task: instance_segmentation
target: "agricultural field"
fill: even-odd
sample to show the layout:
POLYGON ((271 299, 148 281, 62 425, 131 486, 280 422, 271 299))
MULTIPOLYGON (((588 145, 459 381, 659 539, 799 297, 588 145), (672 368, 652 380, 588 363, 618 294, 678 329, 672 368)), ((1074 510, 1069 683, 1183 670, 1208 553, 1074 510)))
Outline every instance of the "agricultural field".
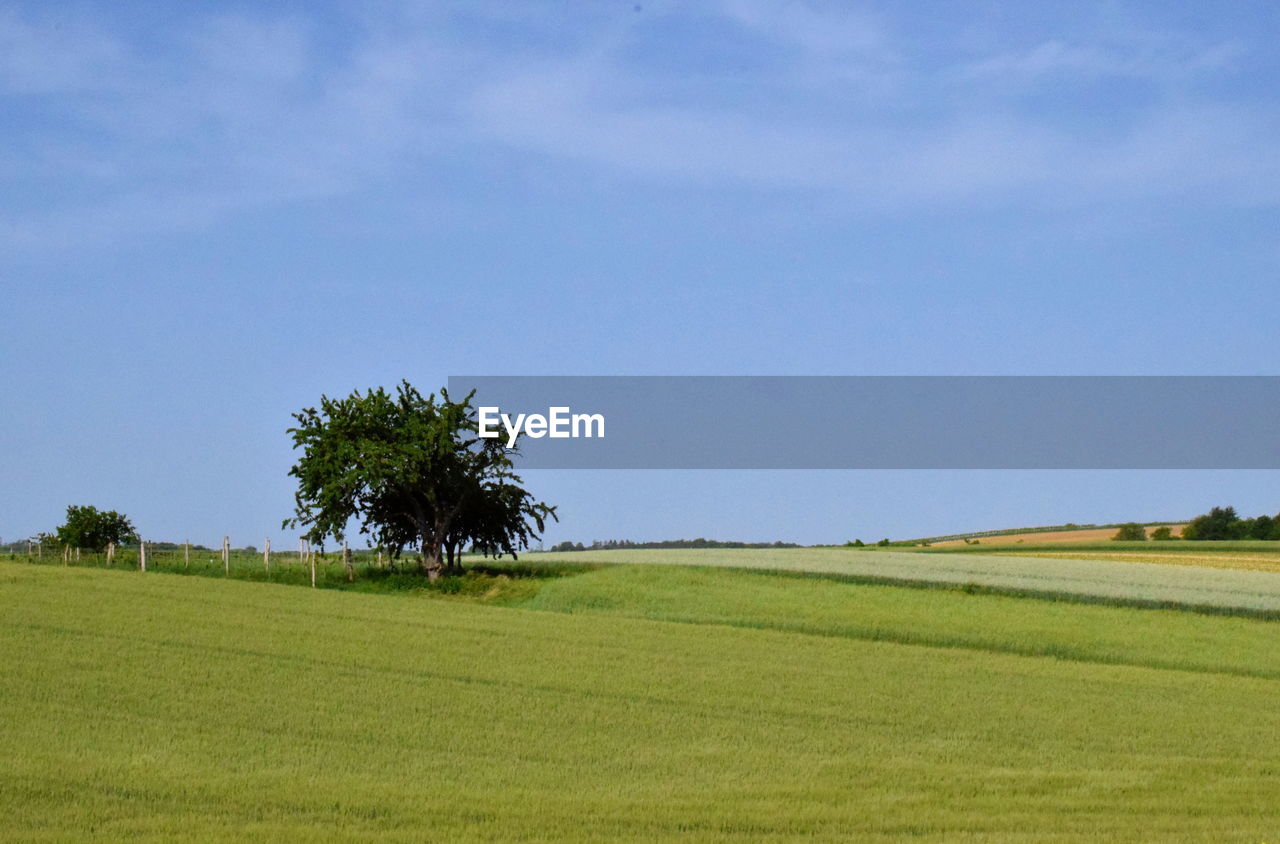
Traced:
MULTIPOLYGON (((1030 544, 1090 542, 1108 541, 1117 533, 1117 526, 1109 527, 1068 529, 1027 532, 1017 531, 980 537, 980 544, 984 546, 998 546, 1023 543, 1030 544)), ((946 548, 965 545, 965 539, 951 539, 932 543, 933 548, 946 548)), ((1178 536, 1185 524, 1181 523, 1168 523, 1174 536, 1178 536)), ((1149 533, 1152 527, 1147 527, 1149 533)))
POLYGON ((1065 559, 1113 561, 1273 572, 1280 572, 1280 542, 1251 540, 1206 541, 1145 541, 1129 542, 1101 541, 1014 543, 988 546, 984 544, 921 548, 922 553, 973 554, 1065 559))
POLYGON ((0 811, 7 840, 382 837, 399 840, 681 838, 997 840, 1267 840, 1280 826, 1280 716, 1273 704, 1280 687, 1279 621, 856 582, 809 573, 748 570, 741 566, 624 565, 593 568, 575 560, 558 576, 525 577, 523 590, 373 593, 95 568, 0 561, 0 811))
MULTIPOLYGON (((528 554, 527 560, 604 564, 653 564, 709 566, 833 575, 864 581, 974 587, 1051 597, 1178 605, 1221 610, 1280 611, 1280 577, 1269 571, 1233 570, 1192 565, 1173 566, 1116 558, 1116 553, 1143 553, 1158 543, 1108 543, 1119 547, 1108 554, 1095 545, 1057 555, 1043 546, 1029 546, 1017 552, 993 553, 971 545, 948 551, 833 548, 699 549, 615 550, 528 554)), ((1158 545, 1270 546, 1257 552, 1261 559, 1280 561, 1280 543, 1170 543, 1158 545)), ((1219 552, 1233 557, 1245 552, 1234 548, 1219 552)))

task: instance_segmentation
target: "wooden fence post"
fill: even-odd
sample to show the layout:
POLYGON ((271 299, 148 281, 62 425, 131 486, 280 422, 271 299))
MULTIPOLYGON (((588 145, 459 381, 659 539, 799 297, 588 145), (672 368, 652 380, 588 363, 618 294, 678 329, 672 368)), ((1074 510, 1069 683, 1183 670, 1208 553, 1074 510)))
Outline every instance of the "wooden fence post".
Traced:
POLYGON ((310 564, 310 570, 311 584, 314 589, 316 587, 317 577, 315 551, 311 548, 311 544, 308 539, 306 542, 308 556, 310 564))
POLYGON ((139 542, 139 561, 140 571, 145 572, 146 570, 146 542, 140 539, 139 542))
POLYGON ((229 558, 230 554, 229 537, 224 536, 222 547, 222 553, 224 565, 224 573, 229 576, 229 558))
POLYGON ((81 550, 78 546, 76 549, 76 561, 78 565, 81 560, 81 550))
POLYGON ((343 542, 343 560, 349 582, 354 582, 354 570, 352 556, 345 539, 343 542))
POLYGON ((269 538, 264 538, 264 549, 263 554, 264 570, 269 574, 271 542, 269 538))
POLYGON ((184 568, 189 568, 189 552, 190 548, 189 543, 189 539, 184 539, 184 568))

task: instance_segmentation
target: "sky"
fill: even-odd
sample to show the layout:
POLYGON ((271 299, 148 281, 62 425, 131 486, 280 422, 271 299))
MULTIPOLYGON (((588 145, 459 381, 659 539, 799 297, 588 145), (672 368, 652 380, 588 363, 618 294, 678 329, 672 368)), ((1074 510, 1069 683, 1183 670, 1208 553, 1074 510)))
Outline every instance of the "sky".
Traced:
MULTIPOLYGON (((0 537, 7 541, 57 526, 69 503, 119 509, 153 539, 291 543, 279 523, 292 512, 290 414, 329 395, 407 380, 430 391, 452 374, 852 374, 1280 374, 1275 318, 1280 306, 1280 7, 1273 3, 832 3, 742 0, 637 3, 0 3, 0 467, 0 537)), ((808 542, 919 536, 1020 525, 1182 518, 1228 503, 1248 514, 1280 511, 1280 472, 526 472, 531 491, 561 508, 546 541, 693 537, 808 542)))

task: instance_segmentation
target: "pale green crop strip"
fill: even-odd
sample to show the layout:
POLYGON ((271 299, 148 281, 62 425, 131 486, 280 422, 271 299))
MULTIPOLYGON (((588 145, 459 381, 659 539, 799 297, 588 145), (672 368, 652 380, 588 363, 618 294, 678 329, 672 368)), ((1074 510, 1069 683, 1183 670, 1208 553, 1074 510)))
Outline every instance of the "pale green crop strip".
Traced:
POLYGON ((839 548, 804 548, 796 549, 669 549, 531 554, 529 560, 548 561, 716 566, 857 576, 890 580, 983 586, 1038 593, 1089 596, 1194 607, 1272 611, 1280 611, 1280 573, 1095 560, 1049 559, 990 554, 930 554, 884 551, 863 551, 839 548))

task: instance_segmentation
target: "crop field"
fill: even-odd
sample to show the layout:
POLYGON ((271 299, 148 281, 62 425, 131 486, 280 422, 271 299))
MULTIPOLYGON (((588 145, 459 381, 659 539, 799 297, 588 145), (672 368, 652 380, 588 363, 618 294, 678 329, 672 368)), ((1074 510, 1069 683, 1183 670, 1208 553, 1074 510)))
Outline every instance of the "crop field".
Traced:
POLYGON ((0 815, 5 839, 383 837, 401 840, 593 838, 769 839, 912 836, 920 840, 1265 840, 1280 827, 1277 621, 856 583, 794 574, 672 566, 617 566, 546 579, 505 607, 408 592, 386 595, 127 571, 0 562, 0 815))
MULTIPOLYGON (((984 546, 1019 544, 1067 543, 1108 541, 1117 531, 1117 527, 1107 527, 1029 532, 1015 532, 980 537, 980 544, 984 546)), ((952 539, 933 543, 933 547, 942 548, 950 548, 954 546, 965 546, 964 539, 952 539)), ((1185 526, 1185 523, 1167 523, 1176 537, 1185 526)))
MULTIPOLYGON (((634 549, 530 554, 525 558, 543 563, 552 561, 607 564, 653 564, 713 566, 836 575, 863 580, 971 586, 1058 596, 1183 605, 1222 610, 1280 611, 1280 574, 1267 571, 1213 569, 1191 565, 1173 566, 1121 560, 1099 553, 1092 559, 1052 554, 1032 556, 1010 553, 993 554, 970 550, 981 546, 967 546, 964 552, 905 551, 838 548, 753 549, 634 549)), ((1156 543, 1128 543, 1147 547, 1156 543)))
POLYGON ((1248 540, 1232 541, 1150 541, 1140 542, 1085 541, 1077 543, 1047 542, 1006 543, 999 545, 949 545, 943 548, 920 549, 924 553, 973 554, 994 554, 1061 559, 1106 560, 1276 572, 1280 572, 1280 542, 1248 540))

